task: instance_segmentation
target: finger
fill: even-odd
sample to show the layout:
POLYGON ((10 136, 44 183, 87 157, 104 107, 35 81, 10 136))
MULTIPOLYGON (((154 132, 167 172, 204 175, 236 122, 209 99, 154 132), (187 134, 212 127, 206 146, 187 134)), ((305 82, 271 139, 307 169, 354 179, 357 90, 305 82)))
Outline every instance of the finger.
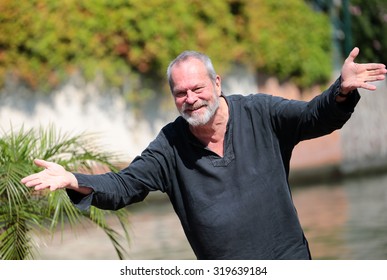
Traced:
POLYGON ((30 187, 34 187, 42 183, 43 182, 39 179, 34 179, 36 180, 31 180, 25 183, 25 186, 30 187))
POLYGON ((61 188, 59 187, 61 186, 55 185, 51 185, 50 187, 49 185, 50 191, 55 191, 61 188))
POLYGON ((358 47, 355 47, 350 53, 346 60, 348 61, 346 62, 354 62, 355 58, 358 56, 359 52, 360 51, 358 47))
POLYGON ((23 184, 27 184, 28 182, 33 181, 37 179, 38 179, 39 175, 38 174, 40 173, 35 173, 21 179, 21 183, 23 184))
POLYGON ((47 168, 51 165, 51 162, 46 161, 41 159, 35 159, 34 162, 34 164, 40 167, 47 168))
POLYGON ((380 70, 370 70, 365 73, 364 72, 364 76, 368 78, 372 78, 376 80, 381 79, 382 79, 386 76, 385 75, 384 71, 380 70))
POLYGON ((369 71, 381 71, 378 73, 385 73, 387 72, 386 67, 386 65, 378 63, 367 63, 369 64, 365 64, 365 68, 369 71))
POLYGON ((383 81, 385 77, 383 76, 371 76, 364 79, 365 84, 366 83, 371 82, 383 81))
POLYGON ((48 188, 52 189, 50 188, 52 187, 48 184, 40 183, 42 184, 36 185, 34 189, 38 191, 41 190, 48 188))
POLYGON ((61 188, 59 187, 61 186, 59 186, 55 184, 42 183, 40 184, 36 186, 35 185, 35 190, 39 191, 40 190, 46 189, 50 189, 50 191, 54 191, 61 188))
POLYGON ((363 83, 360 87, 364 89, 373 91, 376 90, 377 87, 375 85, 367 83, 363 83))

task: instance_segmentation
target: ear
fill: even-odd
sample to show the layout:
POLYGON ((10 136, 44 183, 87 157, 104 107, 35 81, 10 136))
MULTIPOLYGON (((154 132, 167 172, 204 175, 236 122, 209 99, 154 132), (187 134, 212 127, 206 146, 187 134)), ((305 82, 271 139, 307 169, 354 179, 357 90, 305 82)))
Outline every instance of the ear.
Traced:
POLYGON ((219 96, 221 96, 221 78, 218 74, 216 77, 215 84, 215 88, 218 95, 219 96))

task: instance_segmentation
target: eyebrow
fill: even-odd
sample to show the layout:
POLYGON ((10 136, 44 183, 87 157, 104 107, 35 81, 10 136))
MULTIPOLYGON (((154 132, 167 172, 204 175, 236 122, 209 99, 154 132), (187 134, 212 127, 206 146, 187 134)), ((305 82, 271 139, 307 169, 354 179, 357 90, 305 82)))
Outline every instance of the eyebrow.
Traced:
POLYGON ((173 93, 177 93, 184 92, 188 91, 189 89, 192 90, 194 89, 206 87, 206 83, 205 82, 201 82, 199 83, 193 85, 193 86, 181 88, 173 88, 173 93))

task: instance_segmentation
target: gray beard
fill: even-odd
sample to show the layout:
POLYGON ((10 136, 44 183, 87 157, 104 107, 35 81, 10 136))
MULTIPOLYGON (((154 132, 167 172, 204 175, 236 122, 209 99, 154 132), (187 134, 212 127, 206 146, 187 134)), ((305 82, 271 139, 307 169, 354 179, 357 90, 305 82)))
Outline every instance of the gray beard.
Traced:
POLYGON ((203 103, 199 105, 201 106, 206 105, 204 114, 197 115, 193 114, 194 115, 189 115, 184 113, 185 108, 183 107, 182 111, 180 113, 183 118, 187 121, 189 125, 194 127, 199 126, 205 125, 212 119, 215 114, 215 113, 219 107, 219 98, 216 96, 213 103, 210 103, 206 101, 203 101, 203 103))

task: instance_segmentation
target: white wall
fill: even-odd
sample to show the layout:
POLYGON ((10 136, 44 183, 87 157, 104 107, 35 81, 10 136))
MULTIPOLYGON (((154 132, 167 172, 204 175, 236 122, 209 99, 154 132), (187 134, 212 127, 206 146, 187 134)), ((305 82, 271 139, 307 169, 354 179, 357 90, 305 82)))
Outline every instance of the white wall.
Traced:
MULTIPOLYGON (((76 134, 82 132, 100 133, 100 142, 108 151, 119 152, 130 161, 144 149, 166 123, 174 120, 178 114, 173 102, 172 97, 168 94, 162 98, 150 100, 141 110, 138 116, 135 110, 124 99, 118 89, 102 90, 101 82, 97 80, 87 83, 78 76, 73 76, 65 85, 48 95, 40 94, 35 94, 20 85, 8 81, 5 87, 0 93, 0 132, 9 130, 11 125, 16 129, 23 125, 26 129, 53 124, 63 132, 70 132, 76 134)), ((251 93, 258 91, 254 76, 242 68, 233 69, 232 74, 222 80, 225 91, 242 93, 246 92, 251 93), (237 77, 232 75, 238 73, 237 77)))
POLYGON ((342 130, 342 140, 341 144, 343 152, 343 167, 344 171, 349 172, 359 169, 370 169, 379 168, 384 166, 387 167, 387 81, 373 83, 378 86, 376 91, 359 90, 361 98, 351 118, 342 130))
POLYGON ((119 152, 128 157, 128 161, 141 152, 154 137, 162 126, 167 122, 174 119, 176 115, 171 103, 172 110, 164 110, 159 106, 160 100, 154 100, 148 107, 148 111, 143 112, 145 117, 136 117, 135 112, 126 102, 118 90, 113 89, 108 92, 101 92, 95 83, 86 83, 74 76, 69 82, 59 89, 46 96, 42 94, 34 94, 19 86, 8 85, 0 95, 0 128, 4 131, 9 131, 11 124, 15 130, 24 124, 25 129, 53 124, 63 132, 70 132, 76 134, 83 132, 100 133, 100 143, 110 151, 119 152), (151 106, 157 109, 152 111, 151 106))
MULTIPOLYGON (((0 91, 0 134, 4 131, 9 131, 11 123, 15 130, 22 125, 26 128, 45 126, 53 123, 63 132, 71 132, 75 133, 86 132, 100 133, 100 143, 105 146, 107 151, 118 152, 130 161, 144 149, 166 123, 175 119, 178 115, 170 95, 148 102, 141 110, 139 117, 135 111, 124 99, 118 89, 101 90, 100 82, 97 80, 91 83, 87 83, 79 77, 74 76, 63 86, 49 95, 39 94, 33 94, 21 86, 8 81, 6 87, 0 91)), ((378 90, 374 92, 361 91, 362 98, 352 117, 341 131, 343 169, 349 171, 369 166, 383 164, 387 164, 387 82, 377 82, 378 90)), ((259 91, 256 77, 243 67, 235 66, 229 73, 222 78, 223 90, 226 94, 236 93, 241 94, 255 93, 259 91)), ((269 78, 261 82, 260 90, 276 95, 288 95, 289 87, 270 86, 269 78)))

